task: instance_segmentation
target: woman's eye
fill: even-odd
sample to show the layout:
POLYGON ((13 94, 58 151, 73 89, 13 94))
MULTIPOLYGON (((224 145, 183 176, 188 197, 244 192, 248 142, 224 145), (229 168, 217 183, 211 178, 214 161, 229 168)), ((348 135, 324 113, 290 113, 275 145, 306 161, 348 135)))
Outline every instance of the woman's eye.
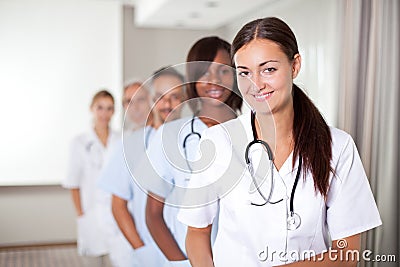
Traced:
POLYGON ((270 73, 276 71, 276 68, 270 67, 265 69, 261 72, 264 73, 270 73))
POLYGON ((247 77, 251 74, 247 71, 239 71, 238 74, 239 76, 243 77, 247 77))

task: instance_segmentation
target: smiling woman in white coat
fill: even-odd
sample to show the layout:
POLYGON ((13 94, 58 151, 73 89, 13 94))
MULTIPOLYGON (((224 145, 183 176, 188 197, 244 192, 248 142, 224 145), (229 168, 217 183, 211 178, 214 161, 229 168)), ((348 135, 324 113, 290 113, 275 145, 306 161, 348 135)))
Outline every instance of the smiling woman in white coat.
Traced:
POLYGON ((179 220, 189 226, 186 241, 187 253, 192 266, 264 266, 288 265, 293 266, 357 266, 357 260, 345 256, 347 252, 360 251, 360 234, 380 225, 381 220, 357 150, 351 137, 343 131, 328 126, 320 113, 309 98, 293 81, 300 71, 301 59, 294 34, 287 24, 277 18, 264 18, 247 23, 237 34, 232 45, 232 55, 235 65, 239 88, 245 100, 251 107, 252 111, 226 123, 204 130, 201 142, 208 141, 215 145, 215 158, 208 168, 191 180, 190 188, 209 186, 207 192, 212 192, 214 198, 206 197, 203 204, 189 209, 180 209, 179 220), (215 243, 211 251, 209 238, 212 224, 218 215, 219 227, 215 243), (336 257, 329 257, 333 251, 337 252, 336 257), (225 178, 223 184, 218 181, 225 178), (232 185, 227 189, 226 184, 232 185))
POLYGON ((107 150, 107 146, 118 139, 118 134, 109 128, 109 124, 114 112, 114 98, 108 91, 103 90, 96 93, 93 98, 90 107, 93 117, 94 124, 87 133, 84 133, 74 138, 71 144, 69 163, 66 177, 62 184, 66 188, 70 189, 77 216, 77 238, 78 252, 82 257, 83 262, 85 266, 95 266, 97 267, 106 266, 106 260, 105 256, 109 250, 107 233, 109 224, 112 217, 110 205, 111 201, 110 196, 97 188, 96 183, 100 173, 107 150))
POLYGON ((235 80, 234 72, 229 52, 231 44, 216 36, 209 36, 196 41, 187 54, 186 70, 188 103, 193 112, 192 116, 185 117, 162 125, 158 130, 148 150, 148 157, 151 164, 150 168, 154 168, 155 172, 146 173, 146 179, 154 181, 147 187, 149 194, 146 207, 146 220, 149 230, 155 241, 168 260, 164 267, 181 266, 191 266, 186 257, 185 242, 187 226, 177 221, 178 206, 181 202, 180 195, 184 190, 191 172, 196 170, 191 168, 192 162, 196 162, 195 153, 202 131, 211 126, 237 117, 242 105, 242 99, 239 95, 235 80))

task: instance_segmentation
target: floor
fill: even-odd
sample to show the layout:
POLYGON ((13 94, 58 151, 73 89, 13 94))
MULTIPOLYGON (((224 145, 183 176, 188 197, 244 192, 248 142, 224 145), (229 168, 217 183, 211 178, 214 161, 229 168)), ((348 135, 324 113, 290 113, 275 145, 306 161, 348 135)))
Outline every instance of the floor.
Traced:
POLYGON ((79 267, 83 266, 82 262, 79 256, 75 245, 59 245, 55 246, 36 247, 20 248, 14 248, 0 249, 0 266, 3 267, 79 267))

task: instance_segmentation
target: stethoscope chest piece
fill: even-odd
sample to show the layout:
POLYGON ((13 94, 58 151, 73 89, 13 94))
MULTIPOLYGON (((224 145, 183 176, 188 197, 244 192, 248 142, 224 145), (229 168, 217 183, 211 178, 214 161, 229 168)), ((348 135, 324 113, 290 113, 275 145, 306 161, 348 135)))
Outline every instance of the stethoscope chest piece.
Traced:
POLYGON ((301 224, 301 220, 300 216, 296 213, 290 213, 287 219, 287 229, 290 230, 295 230, 299 228, 301 224))

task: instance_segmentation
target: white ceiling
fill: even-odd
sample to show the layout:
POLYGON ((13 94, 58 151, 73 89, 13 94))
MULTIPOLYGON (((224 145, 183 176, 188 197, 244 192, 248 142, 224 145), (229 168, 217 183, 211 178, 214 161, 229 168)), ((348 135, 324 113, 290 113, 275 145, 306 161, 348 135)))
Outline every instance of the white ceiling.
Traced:
POLYGON ((130 0, 135 8, 135 25, 139 27, 164 28, 193 29, 213 30, 230 22, 244 14, 263 6, 271 2, 271 0, 186 0, 130 0))

